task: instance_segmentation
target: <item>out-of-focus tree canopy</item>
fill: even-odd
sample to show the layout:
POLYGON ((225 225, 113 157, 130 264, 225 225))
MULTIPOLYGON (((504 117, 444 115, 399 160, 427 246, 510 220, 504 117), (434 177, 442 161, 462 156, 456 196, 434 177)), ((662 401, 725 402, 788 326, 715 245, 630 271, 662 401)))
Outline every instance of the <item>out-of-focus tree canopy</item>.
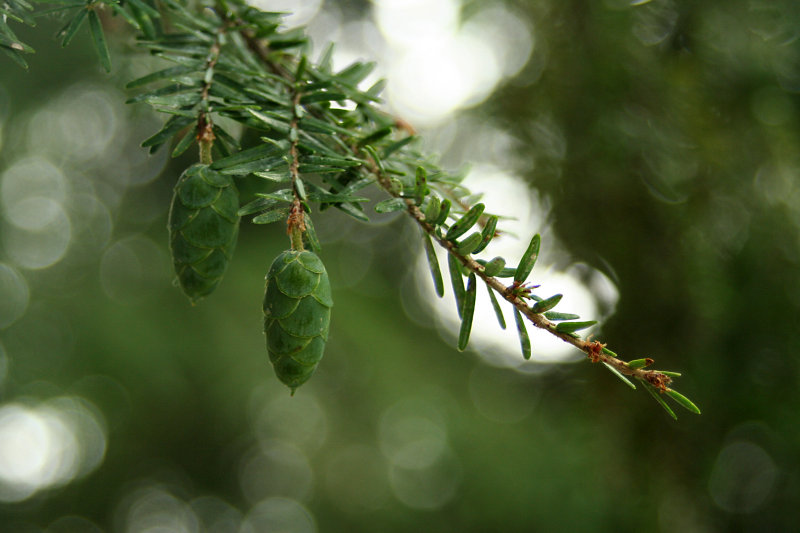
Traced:
POLYGON ((35 49, 27 74, 3 55, 0 73, 0 530, 14 533, 345 531, 792 531, 800 528, 797 331, 800 299, 800 6, 785 1, 414 1, 318 2, 303 3, 288 24, 307 24, 318 56, 326 41, 335 40, 342 65, 357 57, 378 61, 390 110, 410 121, 452 168, 471 163, 470 176, 506 214, 520 219, 513 228, 522 241, 541 230, 547 279, 567 279, 604 323, 594 334, 623 356, 655 358, 659 367, 682 372, 681 387, 704 411, 672 420, 642 391, 632 391, 573 351, 556 357, 534 337, 532 362, 476 331, 476 351, 456 352, 452 305, 440 312, 418 258, 423 249, 411 221, 390 217, 377 229, 326 211, 316 219, 335 299, 327 352, 315 376, 292 397, 274 376, 263 344, 261 307, 265 269, 288 242, 281 228, 243 224, 234 261, 217 293, 193 307, 172 284, 165 226, 171 190, 180 172, 197 159, 193 152, 171 161, 166 149, 152 156, 138 145, 161 125, 150 109, 125 105, 125 83, 152 68, 117 17, 103 18, 112 49, 113 73, 103 74, 86 31, 64 50, 51 37, 64 24, 55 16, 43 17, 36 28, 13 27, 35 49), (515 186, 509 176, 528 182, 530 190, 515 186))

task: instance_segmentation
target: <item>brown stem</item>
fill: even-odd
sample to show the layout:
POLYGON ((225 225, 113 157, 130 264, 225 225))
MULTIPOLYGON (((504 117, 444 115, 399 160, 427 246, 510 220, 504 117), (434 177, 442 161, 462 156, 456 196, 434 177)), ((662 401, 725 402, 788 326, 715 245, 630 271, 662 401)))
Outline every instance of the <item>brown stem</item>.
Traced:
MULTIPOLYGON (((299 118, 296 111, 293 111, 292 120, 290 124, 290 131, 296 134, 292 136, 289 150, 290 160, 289 168, 291 177, 294 199, 287 223, 292 249, 300 251, 304 249, 302 234, 306 230, 304 210, 301 197, 298 191, 298 183, 300 182, 298 144, 299 140, 298 127, 299 118)), ((294 110, 300 105, 300 92, 295 89, 292 101, 294 110)))
MULTIPOLYGON (((542 329, 584 352, 592 362, 604 362, 623 374, 646 382, 663 392, 669 390, 667 386, 671 381, 670 377, 658 371, 630 368, 626 362, 605 352, 604 345, 598 341, 583 340, 566 333, 557 331, 556 324, 549 320, 539 313, 534 313, 527 303, 496 278, 485 274, 484 267, 475 261, 471 256, 458 253, 456 244, 437 234, 433 225, 427 222, 423 213, 412 199, 405 199, 408 213, 423 230, 441 246, 460 261, 468 269, 475 274, 518 310, 536 327, 542 329)), ((388 177, 373 163, 371 170, 378 178, 378 182, 385 191, 395 197, 400 197, 392 188, 388 177)))
POLYGON ((212 162, 212 149, 215 138, 211 116, 210 96, 209 95, 212 83, 213 74, 213 70, 219 58, 221 49, 219 41, 222 34, 227 30, 227 23, 217 32, 217 37, 209 50, 206 62, 206 73, 211 73, 206 76, 201 93, 201 103, 197 121, 197 138, 199 149, 199 157, 202 164, 210 165, 212 162))

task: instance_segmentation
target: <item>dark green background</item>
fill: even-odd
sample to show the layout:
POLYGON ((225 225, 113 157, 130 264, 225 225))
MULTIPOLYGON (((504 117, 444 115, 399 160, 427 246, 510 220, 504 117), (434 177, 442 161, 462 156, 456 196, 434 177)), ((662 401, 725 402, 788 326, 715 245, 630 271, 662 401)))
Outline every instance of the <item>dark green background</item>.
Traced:
MULTIPOLYGON (((217 293, 194 308, 171 284, 165 226, 172 184, 191 159, 170 162, 157 180, 117 179, 124 159, 159 123, 149 110, 124 108, 124 83, 147 69, 119 35, 111 77, 102 75, 85 34, 64 51, 51 38, 59 23, 45 20, 38 32, 19 30, 37 50, 27 74, 8 61, 0 63, 1 173, 21 158, 58 146, 56 125, 45 149, 28 126, 37 110, 67 108, 81 91, 108 90, 120 125, 104 155, 87 162, 74 154, 56 159, 108 206, 114 230, 102 247, 72 245, 62 262, 43 270, 18 269, 31 290, 26 314, 0 333, 10 367, 0 389, 2 405, 40 406, 62 396, 91 401, 106 429, 106 456, 98 469, 61 487, 43 489, 22 502, 0 503, 0 531, 143 531, 147 523, 175 531, 267 531, 266 523, 286 516, 286 531, 301 531, 312 519, 317 531, 793 531, 799 529, 798 331, 800 245, 800 119, 800 9, 794 1, 655 1, 636 7, 610 1, 507 1, 532 20, 537 45, 526 69, 467 114, 510 133, 520 150, 508 169, 520 173, 550 202, 553 229, 574 260, 588 263, 614 276, 621 299, 599 336, 621 354, 654 356, 661 367, 685 373, 677 388, 700 404, 701 417, 681 410, 675 423, 641 390, 634 392, 589 363, 548 367, 536 375, 488 367, 472 353, 460 353, 423 324, 428 316, 409 317, 399 294, 421 248, 406 238, 411 224, 403 219, 378 228, 351 224, 336 212, 319 218, 345 233, 323 249, 335 297, 329 346, 316 376, 292 398, 271 373, 259 328, 263 277, 272 259, 287 243, 281 227, 244 225, 234 261, 217 293), (553 151, 538 127, 545 116, 567 149, 553 151), (391 443, 408 446, 406 469, 392 464, 391 443), (491 417, 472 400, 490 386, 491 417), (121 240, 127 254, 111 262, 107 250, 121 240), (371 262, 364 277, 348 279, 363 261, 371 262)), ((153 173, 153 166, 135 159, 134 172, 153 173)), ((353 4, 347 13, 369 15, 363 5, 353 4)), ((73 208, 69 216, 76 228, 82 212, 73 208)), ((482 2, 470 2, 463 11, 468 17, 482 2)))

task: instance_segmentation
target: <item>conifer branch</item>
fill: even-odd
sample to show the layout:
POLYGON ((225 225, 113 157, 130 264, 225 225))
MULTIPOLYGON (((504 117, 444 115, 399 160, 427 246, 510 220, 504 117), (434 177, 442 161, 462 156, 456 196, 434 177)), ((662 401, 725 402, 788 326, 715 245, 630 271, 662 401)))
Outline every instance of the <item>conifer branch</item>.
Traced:
MULTIPOLYGON (((575 321, 579 316, 553 311, 562 295, 539 298, 527 282, 538 255, 540 240, 537 234, 515 268, 505 267, 505 259, 497 257, 489 261, 474 258, 503 230, 497 228, 499 216, 486 213, 460 181, 464 178, 447 172, 416 148, 413 128, 378 107, 381 83, 366 90, 358 89, 373 67, 360 61, 334 73, 330 47, 316 65, 309 63, 301 49, 309 42, 301 29, 281 30, 279 14, 262 12, 240 0, 217 0, 214 10, 176 0, 130 1, 126 6, 107 0, 143 36, 142 47, 176 64, 128 83, 129 89, 160 82, 162 86, 131 98, 129 102, 145 102, 170 115, 160 130, 141 144, 154 152, 193 125, 195 134, 185 133, 172 150, 173 157, 182 154, 196 139, 200 146, 200 164, 186 171, 179 182, 171 213, 172 249, 183 287, 193 300, 211 292, 221 278, 236 241, 239 216, 252 215, 257 225, 286 220, 293 251, 302 252, 304 237, 315 251, 320 251, 309 213, 312 202, 322 210, 332 206, 359 220, 369 222, 362 206, 368 199, 355 194, 362 188, 375 184, 390 196, 373 207, 379 212, 405 210, 421 229, 438 296, 445 290, 431 241, 446 249, 461 325, 458 349, 466 348, 472 324, 477 280, 485 282, 501 326, 506 327, 496 293, 512 306, 524 359, 531 357, 531 347, 524 320, 584 352, 591 362, 600 362, 628 385, 635 387, 628 377, 640 382, 672 416, 676 416, 662 398, 665 394, 691 412, 700 413, 692 402, 669 387, 677 373, 647 369, 653 359, 623 360, 601 342, 581 338, 576 332, 592 325, 595 321, 575 321), (239 208, 233 178, 252 175, 278 186, 239 208), (247 148, 213 121, 213 115, 230 119, 259 134, 260 140, 247 148), (355 108, 330 105, 334 102, 355 104, 355 108), (212 151, 222 156, 212 163, 212 151), (507 286, 499 278, 514 278, 507 286), (181 218, 182 211, 196 213, 181 218), (213 243, 200 242, 212 236, 213 243)), ((110 67, 105 39, 95 11, 89 10, 90 31, 105 69, 110 67)), ((20 61, 17 39, 4 22, 0 26, 0 48, 20 61)), ((86 13, 79 10, 62 31, 64 45, 74 36, 86 13)), ((325 271, 318 258, 303 266, 316 276, 325 271)), ((329 294, 316 296, 330 310, 329 294)))
MULTIPOLYGON (((457 243, 447 239, 437 232, 413 200, 404 198, 407 213, 421 228, 426 233, 466 268, 480 278, 493 290, 512 305, 536 327, 546 331, 587 354, 590 361, 594 363, 601 362, 610 366, 622 374, 649 383, 661 392, 671 390, 666 386, 672 381, 671 377, 659 371, 633 367, 609 350, 601 342, 585 340, 575 335, 558 330, 556 323, 545 318, 543 314, 535 312, 513 285, 506 286, 497 278, 486 274, 484 266, 476 262, 470 255, 459 253, 457 243)), ((397 198, 402 198, 391 189, 389 178, 374 165, 372 171, 379 175, 379 183, 386 192, 397 198)), ((652 358, 647 365, 653 364, 652 358)))
MULTIPOLYGON (((674 396, 675 392, 667 386, 673 381, 668 373, 656 370, 649 370, 621 359, 601 342, 582 339, 572 331, 563 329, 527 303, 530 291, 518 281, 507 287, 494 276, 487 275, 484 266, 475 261, 469 253, 462 253, 458 244, 442 235, 426 218, 420 207, 425 194, 418 191, 415 199, 408 198, 396 187, 376 153, 368 145, 363 147, 353 146, 353 150, 363 156, 369 163, 367 170, 384 190, 394 198, 403 201, 407 212, 429 237, 433 239, 471 273, 484 281, 489 288, 499 294, 533 325, 557 337, 585 353, 592 363, 600 362, 633 387, 624 377, 628 376, 642 382, 650 392, 667 393, 674 396)), ((289 70, 274 61, 265 45, 251 34, 245 34, 248 45, 270 69, 275 74, 288 78, 289 70)), ((444 196, 449 196, 464 212, 472 208, 463 198, 444 186, 444 196)), ((293 142, 290 151, 292 163, 292 181, 296 183, 297 143, 293 142)), ((463 349, 461 337, 468 338, 471 315, 467 318, 462 316, 462 320, 468 322, 466 335, 460 335, 459 347, 463 349)), ((478 225, 485 228, 490 218, 481 214, 477 220, 478 225)), ((699 411, 687 400, 683 405, 690 410, 699 411)), ((298 109, 300 99, 294 99, 294 110, 298 109)), ((337 134, 345 142, 349 141, 346 135, 337 134)), ((296 113, 292 123, 292 132, 296 126, 296 113)), ((492 236, 499 234, 492 226, 492 236)), ((647 366, 653 363, 651 359, 647 359, 647 366)), ((673 417, 673 412, 667 409, 673 417)))

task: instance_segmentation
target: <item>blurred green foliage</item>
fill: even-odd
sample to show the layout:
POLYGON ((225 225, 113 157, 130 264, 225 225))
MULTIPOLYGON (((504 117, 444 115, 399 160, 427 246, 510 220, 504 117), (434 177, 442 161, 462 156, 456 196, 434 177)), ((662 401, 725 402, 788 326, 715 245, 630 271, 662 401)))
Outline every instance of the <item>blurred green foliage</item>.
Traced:
MULTIPOLYGON (((700 404, 704 415, 671 421, 646 395, 636 394, 589 365, 544 365, 526 373, 488 365, 440 340, 418 301, 408 274, 422 245, 400 219, 377 229, 350 224, 334 213, 324 213, 314 224, 336 228, 322 243, 336 301, 325 362, 293 399, 272 374, 260 331, 264 273, 287 239, 280 229, 243 224, 236 257, 215 295, 193 308, 171 283, 165 226, 171 188, 194 154, 166 164, 164 153, 150 158, 138 146, 159 124, 149 112, 124 107, 124 83, 147 72, 148 64, 133 56, 122 30, 110 42, 114 68, 109 78, 100 73, 88 34, 79 34, 65 51, 48 38, 61 24, 49 19, 17 33, 35 48, 27 75, 6 59, 0 68, 0 295, 0 530, 17 532, 174 531, 200 532, 321 531, 796 531, 800 526, 795 506, 800 497, 797 340, 800 197, 799 181, 800 11, 795 2, 689 1, 505 2, 529 23, 535 45, 524 69, 460 118, 500 129, 514 140, 504 163, 527 178, 549 204, 553 229, 568 250, 558 266, 581 260, 607 272, 621 291, 615 313, 604 325, 601 338, 622 354, 654 357, 660 366, 684 372, 682 389, 700 404)), ((470 142, 461 131, 443 157, 460 164, 470 142)), ((461 15, 480 13, 481 2, 466 2, 461 15)))

